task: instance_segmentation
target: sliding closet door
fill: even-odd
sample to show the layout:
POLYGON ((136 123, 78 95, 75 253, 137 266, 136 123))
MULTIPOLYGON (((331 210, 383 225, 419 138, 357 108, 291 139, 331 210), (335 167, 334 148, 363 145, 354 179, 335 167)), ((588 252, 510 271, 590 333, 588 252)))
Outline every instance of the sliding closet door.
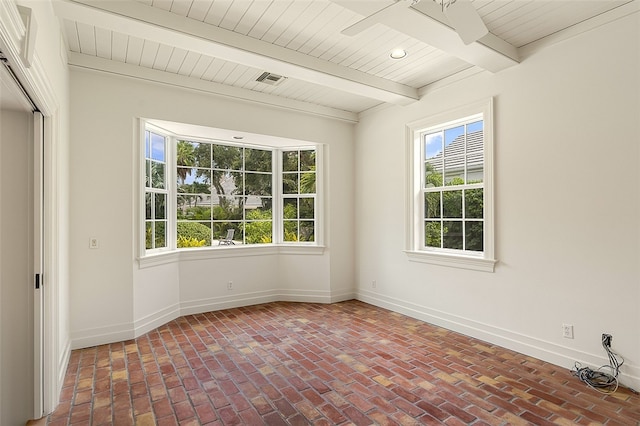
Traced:
POLYGON ((36 272, 42 274, 42 148, 42 116, 38 113, 34 114, 32 105, 4 67, 0 67, 0 425, 24 425, 28 419, 42 416, 42 319, 43 315, 42 286, 36 289, 36 272))

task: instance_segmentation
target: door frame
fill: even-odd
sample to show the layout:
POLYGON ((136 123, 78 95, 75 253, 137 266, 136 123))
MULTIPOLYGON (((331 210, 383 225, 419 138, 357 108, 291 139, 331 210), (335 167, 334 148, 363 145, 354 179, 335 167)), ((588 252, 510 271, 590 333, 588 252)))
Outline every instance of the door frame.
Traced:
MULTIPOLYGON (((68 332, 60 329, 61 317, 67 318, 68 313, 60 311, 60 284, 62 283, 61 262, 67 256, 58 254, 65 244, 60 237, 61 207, 58 196, 54 196, 62 188, 59 180, 58 153, 59 149, 61 121, 60 104, 53 86, 36 52, 29 54, 28 47, 23 43, 29 30, 22 16, 26 13, 30 19, 35 19, 29 7, 18 7, 14 0, 0 1, 0 48, 25 90, 43 116, 44 122, 43 181, 44 179, 43 218, 44 241, 43 250, 43 270, 47 272, 41 290, 43 301, 41 314, 43 320, 41 354, 43 361, 40 380, 42 384, 42 398, 35 396, 36 387, 34 383, 34 418, 39 418, 52 412, 57 404, 70 354, 70 347, 68 332)), ((35 34, 31 32, 29 36, 35 39, 35 34)))

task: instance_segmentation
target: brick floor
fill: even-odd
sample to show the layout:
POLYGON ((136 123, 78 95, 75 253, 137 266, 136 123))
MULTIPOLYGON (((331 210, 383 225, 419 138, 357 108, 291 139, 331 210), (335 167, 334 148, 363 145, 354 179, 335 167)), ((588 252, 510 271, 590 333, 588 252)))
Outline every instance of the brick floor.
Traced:
POLYGON ((621 387, 615 394, 606 396, 590 389, 565 369, 395 313, 357 301, 332 304, 272 303, 182 317, 136 339, 72 352, 58 408, 47 419, 47 425, 307 425, 401 425, 424 424, 466 425, 571 425, 575 424, 640 425, 640 397, 621 387))

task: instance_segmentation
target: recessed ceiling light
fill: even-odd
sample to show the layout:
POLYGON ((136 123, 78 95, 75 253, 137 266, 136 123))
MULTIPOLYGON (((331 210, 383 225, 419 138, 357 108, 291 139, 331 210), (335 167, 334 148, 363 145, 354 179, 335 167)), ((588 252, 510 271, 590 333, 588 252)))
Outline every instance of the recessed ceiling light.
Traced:
POLYGON ((405 50, 401 49, 395 49, 389 55, 391 59, 397 60, 405 58, 407 56, 407 52, 405 50))

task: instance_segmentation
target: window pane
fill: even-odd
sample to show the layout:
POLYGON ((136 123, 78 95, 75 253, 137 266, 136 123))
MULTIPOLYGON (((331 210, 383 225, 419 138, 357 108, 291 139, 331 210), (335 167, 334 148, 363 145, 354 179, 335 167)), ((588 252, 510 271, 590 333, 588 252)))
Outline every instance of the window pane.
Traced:
POLYGON ((443 191, 443 218, 462 218, 462 191, 458 190, 454 191, 443 191))
POLYGON ((193 195, 177 195, 177 219, 196 220, 211 220, 211 206, 209 202, 207 194, 197 194, 193 195))
POLYGON ((150 133, 149 131, 145 131, 145 147, 144 145, 145 151, 145 159, 149 159, 150 157, 150 150, 151 152, 150 145, 150 133))
POLYGON ((180 186, 186 183, 188 178, 191 182, 193 181, 193 177, 195 174, 195 169, 191 168, 176 167, 176 173, 178 189, 180 190, 180 186))
POLYGON ((483 159, 484 155, 483 148, 483 121, 467 124, 467 183, 478 183, 483 181, 483 177, 484 163, 483 159))
POLYGON ((213 167, 216 168, 226 170, 241 170, 242 166, 242 148, 223 145, 213 145, 213 167))
POLYGON ((455 157, 446 157, 444 163, 445 163, 444 180, 446 186, 453 185, 460 185, 464 184, 464 156, 457 156, 455 157))
POLYGON ((151 186, 151 160, 146 160, 145 163, 145 186, 148 188, 152 187, 151 186))
POLYGON ((244 206, 246 212, 245 214, 246 218, 250 220, 263 219, 272 219, 272 200, 270 197, 266 197, 248 196, 244 206))
POLYGON ((208 143, 192 143, 194 147, 195 166, 201 168, 211 168, 212 166, 211 157, 212 145, 208 143))
POLYGON ((465 236, 466 250, 479 251, 483 251, 483 222, 467 221, 465 224, 465 236))
POLYGON ((299 217, 302 219, 315 219, 314 212, 314 198, 299 198, 299 217))
POLYGON ((245 150, 245 170, 250 171, 254 171, 271 172, 272 168, 272 156, 271 151, 262 150, 247 148, 245 150))
POLYGON ((443 248, 463 250, 463 243, 462 222, 446 221, 443 224, 443 248))
POLYGON ((444 153, 445 157, 449 157, 453 155, 460 155, 464 154, 465 146, 465 128, 463 125, 448 129, 444 130, 445 149, 444 153))
POLYGON ((155 219, 166 219, 166 194, 158 193, 155 194, 155 219))
POLYGON ((195 146, 198 145, 190 142, 181 140, 177 142, 176 147, 176 165, 190 168, 195 166, 195 146))
POLYGON ((148 193, 145 193, 145 219, 149 220, 154 218, 153 217, 152 204, 152 199, 153 195, 154 194, 146 192, 148 193))
POLYGON ((283 171, 298 171, 298 151, 284 151, 282 154, 283 171))
POLYGON ((315 150, 301 150, 300 153, 300 170, 305 171, 316 170, 315 164, 316 154, 315 150))
POLYGON ((145 248, 148 249, 152 249, 153 247, 153 222, 149 221, 145 222, 145 248))
POLYGON ((155 222, 155 248, 161 248, 166 247, 166 222, 162 221, 158 221, 160 222, 155 222))
POLYGON ((242 194, 243 186, 243 172, 238 172, 214 171, 213 176, 212 185, 215 190, 215 193, 222 195, 227 195, 242 194))
POLYGON ((424 135, 425 147, 425 187, 441 187, 443 184, 442 176, 443 168, 443 132, 439 132, 435 133, 424 135))
POLYGON ((162 136, 151 132, 151 159, 164 162, 165 160, 165 138, 162 136))
POLYGON ((471 189, 465 191, 465 218, 472 218, 483 219, 483 188, 477 189, 471 189))
POLYGON ((441 248, 441 222, 437 221, 426 221, 425 224, 425 247, 432 247, 441 248))
POLYGON ((442 158, 443 142, 443 132, 434 133, 425 135, 425 153, 427 159, 442 158))
POLYGON ((267 244, 272 242, 272 230, 273 228, 272 221, 247 221, 245 228, 245 232, 246 244, 267 244))
POLYGON ((243 215, 243 209, 244 201, 243 197, 225 196, 220 196, 218 199, 218 205, 213 205, 213 220, 241 220, 243 215))
POLYGON ((210 171, 206 170, 191 168, 193 169, 177 168, 177 191, 180 193, 195 193, 206 194, 210 193, 211 184, 210 171))
POLYGON ((202 247, 211 245, 211 226, 210 222, 177 222, 177 247, 179 248, 202 247))
POLYGON ((442 158, 436 159, 425 162, 425 188, 440 187, 443 185, 442 166, 442 158))
POLYGON ((298 210, 297 199, 293 198, 294 199, 283 199, 283 215, 284 219, 298 219, 298 210))
POLYGON ((310 242, 314 241, 314 221, 300 221, 299 226, 299 241, 305 241, 310 242))
POLYGON ((235 194, 240 195, 244 193, 244 186, 243 177, 244 173, 240 172, 231 172, 228 176, 225 181, 222 182, 222 186, 225 190, 225 194, 235 194))
POLYGON ((298 194, 298 173, 283 173, 282 179, 283 181, 283 194, 298 194))
POLYGON ((310 194, 316 192, 316 173, 302 173, 300 176, 300 194, 310 194))
POLYGON ((480 120, 475 122, 467 124, 467 134, 471 134, 473 132, 482 131, 483 129, 483 120, 480 120))
POLYGON ((213 245, 215 246, 219 245, 219 241, 224 239, 228 236, 229 229, 233 229, 233 245, 237 245, 242 244, 243 238, 243 228, 242 223, 236 222, 213 222, 213 245))
POLYGON ((425 218, 441 218, 440 209, 440 202, 441 192, 430 192, 425 194, 425 218))
POLYGON ((165 164, 152 161, 151 164, 151 179, 152 187, 161 189, 165 188, 165 164))
POLYGON ((283 240, 287 242, 298 241, 298 221, 284 221, 283 226, 284 224, 284 230, 283 240))
POLYGON ((246 195, 263 195, 267 196, 272 194, 272 174, 245 173, 245 190, 246 195))

